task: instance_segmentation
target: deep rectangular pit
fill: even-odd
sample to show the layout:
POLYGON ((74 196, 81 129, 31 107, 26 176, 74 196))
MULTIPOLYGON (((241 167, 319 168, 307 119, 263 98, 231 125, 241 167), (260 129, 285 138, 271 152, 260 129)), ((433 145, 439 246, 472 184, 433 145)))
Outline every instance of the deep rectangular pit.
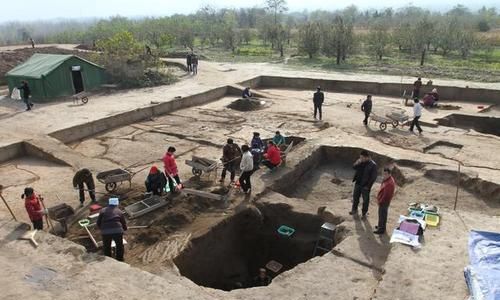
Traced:
POLYGON ((486 134, 490 134, 500 136, 500 118, 483 116, 477 116, 457 114, 452 114, 440 119, 436 119, 437 123, 442 126, 455 127, 463 129, 472 129, 478 132, 486 134))
MULTIPOLYGON (((174 261, 183 276, 187 277, 199 285, 228 291, 234 289, 252 287, 254 278, 258 275, 259 268, 264 268, 267 263, 272 260, 276 261, 283 265, 282 269, 276 274, 268 270, 268 275, 274 277, 312 258, 315 245, 323 219, 317 215, 295 212, 291 207, 285 204, 258 204, 254 207, 248 208, 222 222, 213 228, 206 234, 191 241, 191 247, 183 251, 174 261), (295 229, 295 233, 289 238, 278 234, 277 230, 282 224, 295 229)), ((338 234, 334 239, 338 242, 340 238, 338 234)), ((317 255, 325 253, 320 250, 317 255)))

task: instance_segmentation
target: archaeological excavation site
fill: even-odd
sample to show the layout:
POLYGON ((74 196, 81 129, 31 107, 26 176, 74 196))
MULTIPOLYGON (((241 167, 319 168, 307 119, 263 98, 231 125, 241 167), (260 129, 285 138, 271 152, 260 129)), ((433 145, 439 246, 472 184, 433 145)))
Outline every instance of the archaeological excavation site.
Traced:
POLYGON ((236 81, 236 72, 212 72, 211 78, 187 79, 171 86, 92 95, 89 103, 78 108, 62 102, 41 105, 27 121, 22 115, 0 115, 0 179, 2 200, 9 206, 0 208, 1 264, 4 273, 0 282, 9 288, 0 298, 7 299, 272 299, 466 299, 468 292, 463 270, 469 265, 468 247, 469 233, 474 230, 500 232, 500 90, 468 87, 435 81, 433 86, 422 86, 424 93, 437 88, 440 94, 439 106, 423 109, 421 120, 422 134, 409 132, 414 107, 403 96, 413 85, 393 81, 381 82, 336 79, 292 72, 272 76, 246 73, 236 81), (235 182, 231 182, 229 173, 221 182, 223 148, 229 138, 240 146, 250 144, 255 131, 265 143, 273 139, 277 130, 285 137, 281 150, 281 163, 272 170, 261 164, 251 175, 251 190, 246 193, 239 184, 240 165, 238 160, 235 182), (103 240, 98 224, 99 214, 116 197, 128 226, 123 236, 124 262, 103 255, 103 240), (368 214, 351 214, 356 171, 352 166, 366 150, 376 165, 376 179, 371 190, 368 214), (172 191, 167 183, 159 196, 147 192, 145 182, 153 166, 164 172, 163 158, 169 147, 174 147, 179 179, 172 191), (44 198, 47 215, 44 219, 44 229, 33 232, 21 195, 26 187, 31 187, 44 198), (389 170, 397 186, 389 208, 386 232, 376 235, 379 214, 377 196, 384 177, 384 168, 389 170), (85 200, 81 206, 73 181, 74 173, 84 168, 91 171, 95 185, 96 202, 91 203, 87 185, 84 191, 85 200), (313 117, 313 94, 319 86, 325 95, 321 121, 313 117), (424 222, 423 231, 405 240, 404 224, 424 222), (367 125, 360 107, 368 94, 372 95, 373 111, 367 125), (247 86, 253 94, 251 99, 239 98, 247 86))

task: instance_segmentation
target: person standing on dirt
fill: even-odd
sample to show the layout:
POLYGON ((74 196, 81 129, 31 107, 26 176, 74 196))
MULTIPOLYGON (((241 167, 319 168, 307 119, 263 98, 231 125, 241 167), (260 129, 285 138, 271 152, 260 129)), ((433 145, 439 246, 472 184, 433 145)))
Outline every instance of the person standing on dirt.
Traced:
POLYGON ((324 102, 324 94, 321 90, 321 87, 318 86, 316 91, 313 96, 314 112, 314 120, 319 112, 319 120, 322 120, 322 106, 324 102))
POLYGON ((39 230, 43 230, 43 217, 47 212, 43 208, 41 201, 43 201, 42 197, 36 195, 32 187, 28 187, 24 189, 24 193, 22 194, 21 198, 25 200, 25 207, 29 217, 33 225, 33 229, 39 230))
POLYGON ((414 100, 413 113, 414 111, 414 117, 410 126, 409 131, 413 133, 414 127, 416 126, 418 131, 420 135, 423 131, 420 126, 419 121, 420 118, 422 114, 422 106, 419 102, 419 100, 420 99, 416 98, 414 100))
POLYGON ((240 164, 241 174, 239 180, 240 186, 243 192, 247 194, 251 193, 251 182, 250 178, 254 171, 254 163, 252 155, 248 146, 249 145, 244 145, 241 147, 242 153, 243 151, 242 158, 240 164))
POLYGON ((30 38, 30 43, 33 49, 35 48, 35 43, 33 39, 34 38, 30 38))
POLYGON ((85 195, 84 191, 85 191, 84 185, 86 185, 87 189, 92 202, 96 202, 95 191, 95 185, 92 174, 90 170, 85 168, 76 172, 73 178, 73 187, 79 190, 79 195, 80 207, 82 207, 85 200, 85 195))
POLYGON ((358 208, 359 202, 361 195, 363 198, 362 213, 362 217, 365 218, 368 212, 369 207, 370 193, 372 186, 376 180, 377 176, 377 167, 376 163, 372 160, 369 152, 365 150, 362 150, 358 159, 354 164, 353 167, 355 170, 355 175, 353 179, 354 184, 352 210, 348 213, 351 215, 356 215, 358 212, 358 208))
POLYGON ((363 123, 366 127, 368 123, 368 119, 371 113, 372 109, 372 96, 368 94, 366 100, 362 103, 361 107, 361 111, 363 111, 365 115, 363 122, 363 123))
POLYGON ((396 184, 394 179, 391 174, 391 169, 387 168, 384 168, 383 175, 383 181, 377 196, 377 202, 379 207, 378 210, 378 226, 374 227, 377 229, 373 232, 376 234, 384 234, 386 231, 386 226, 389 206, 392 199, 394 195, 395 189, 396 184))
POLYGON ((198 56, 196 54, 192 54, 192 69, 193 75, 197 75, 198 67, 198 56))
POLYGON ((253 137, 250 144, 251 149, 251 153, 253 156, 254 168, 255 170, 259 169, 259 165, 261 161, 263 152, 265 147, 264 143, 260 137, 260 133, 258 132, 253 132, 253 137))
POLYGON ((188 53, 186 57, 186 61, 187 69, 189 73, 192 72, 192 53, 188 53))
POLYGON ((162 195, 162 194, 167 182, 167 180, 164 173, 159 171, 157 167, 156 166, 152 166, 148 175, 145 182, 146 188, 147 193, 151 193, 154 195, 158 195, 158 196, 162 195))
POLYGON ((414 99, 418 99, 420 94, 420 90, 422 86, 422 82, 420 77, 414 82, 413 87, 414 85, 413 91, 413 95, 412 95, 414 99))
POLYGON ((30 101, 31 91, 27 81, 23 80, 21 83, 21 86, 18 87, 19 90, 22 91, 22 98, 26 105, 27 106, 26 111, 28 111, 32 109, 33 105, 34 104, 30 101))
POLYGON ((167 175, 169 188, 171 193, 174 193, 176 190, 174 185, 174 181, 177 186, 177 190, 181 189, 182 187, 181 181, 178 174, 178 169, 175 158, 174 153, 176 152, 176 148, 174 147, 169 147, 163 159, 165 171, 165 173, 166 177, 167 175))
POLYGON ((236 172, 238 165, 238 161, 242 154, 239 146, 233 142, 232 138, 227 139, 227 144, 223 148, 223 155, 221 159, 223 164, 223 168, 221 176, 220 182, 223 183, 225 179, 227 171, 231 172, 230 173, 230 177, 231 183, 234 183, 236 172))
POLYGON ((145 45, 146 53, 147 55, 152 56, 152 53, 151 49, 149 45, 145 45))
POLYGON ((120 261, 124 261, 124 255, 123 234, 127 229, 126 221, 122 211, 118 208, 119 202, 119 198, 109 198, 108 206, 100 211, 96 224, 101 232, 103 244, 104 256, 112 257, 112 241, 115 241, 115 248, 116 260, 120 261))

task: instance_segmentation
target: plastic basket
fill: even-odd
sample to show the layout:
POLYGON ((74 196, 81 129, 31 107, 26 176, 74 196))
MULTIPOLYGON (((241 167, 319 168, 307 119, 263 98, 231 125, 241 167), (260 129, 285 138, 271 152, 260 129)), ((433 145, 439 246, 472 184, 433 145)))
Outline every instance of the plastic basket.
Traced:
POLYGON ((281 235, 289 237, 294 234, 295 230, 295 229, 292 228, 285 225, 281 225, 277 230, 277 232, 281 235))

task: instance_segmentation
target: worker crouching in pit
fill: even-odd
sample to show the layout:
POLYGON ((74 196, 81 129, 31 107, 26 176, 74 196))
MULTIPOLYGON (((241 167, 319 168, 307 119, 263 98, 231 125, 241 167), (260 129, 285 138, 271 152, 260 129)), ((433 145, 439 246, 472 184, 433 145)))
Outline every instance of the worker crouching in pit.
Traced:
POLYGON ((275 145, 273 141, 269 141, 268 144, 267 151, 264 155, 265 160, 262 161, 262 164, 269 168, 272 171, 281 164, 281 152, 279 148, 275 145))
POLYGON ((159 171, 157 167, 153 166, 154 167, 151 167, 150 171, 146 179, 145 184, 147 193, 151 193, 154 195, 158 195, 158 196, 162 195, 163 192, 167 182, 167 180, 164 173, 159 171))
POLYGON ((118 208, 119 202, 119 198, 110 198, 108 206, 100 211, 96 224, 101 232, 103 244, 104 255, 112 258, 112 241, 115 241, 115 252, 116 260, 120 261, 124 261, 124 255, 123 234, 127 229, 127 225, 122 211, 118 208))

